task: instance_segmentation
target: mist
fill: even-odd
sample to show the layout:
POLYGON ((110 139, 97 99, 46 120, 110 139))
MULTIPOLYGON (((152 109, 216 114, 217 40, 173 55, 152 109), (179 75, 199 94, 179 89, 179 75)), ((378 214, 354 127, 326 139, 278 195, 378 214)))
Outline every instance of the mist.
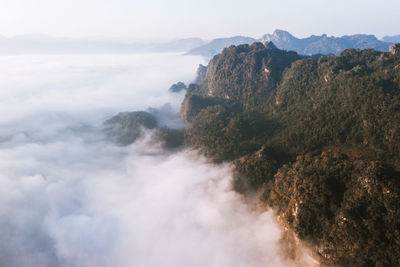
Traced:
POLYGON ((214 165, 196 151, 188 150, 169 153, 153 142, 151 130, 130 146, 118 146, 108 141, 101 130, 102 122, 121 111, 145 110, 150 107, 166 109, 177 113, 184 94, 170 94, 167 89, 173 83, 178 81, 189 82, 194 79, 195 70, 202 59, 197 57, 185 57, 175 54, 107 54, 103 55, 33 55, 0 57, 0 136, 0 266, 140 266, 183 266, 287 266, 291 264, 281 259, 278 244, 281 233, 271 211, 261 210, 249 205, 231 189, 231 168, 230 164, 214 165))
POLYGON ((77 38, 57 37, 41 34, 23 34, 12 37, 5 37, 0 34, 0 55, 4 56, 7 55, 59 55, 63 54, 74 55, 98 55, 110 53, 113 54, 152 53, 164 53, 168 52, 172 53, 185 52, 191 49, 205 44, 205 41, 199 38, 190 38, 166 40, 134 40, 106 37, 100 38, 90 38, 86 37, 77 38))

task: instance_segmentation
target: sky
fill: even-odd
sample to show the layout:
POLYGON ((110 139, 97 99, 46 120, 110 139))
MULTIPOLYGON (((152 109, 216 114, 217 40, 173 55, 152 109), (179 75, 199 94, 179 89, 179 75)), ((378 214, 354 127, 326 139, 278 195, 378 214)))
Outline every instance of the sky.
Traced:
POLYGON ((8 37, 12 36, 32 33, 66 37, 100 37, 130 39, 168 39, 192 37, 200 37, 206 39, 237 35, 256 37, 272 32, 276 29, 284 29, 299 37, 304 37, 313 34, 319 35, 324 33, 337 36, 360 33, 374 34, 380 36, 400 34, 398 27, 400 23, 400 0, 340 0, 334 1, 312 0, 305 1, 291 0, 272 1, 266 0, 150 0, 142 1, 130 0, 0 0, 0 34, 8 37))

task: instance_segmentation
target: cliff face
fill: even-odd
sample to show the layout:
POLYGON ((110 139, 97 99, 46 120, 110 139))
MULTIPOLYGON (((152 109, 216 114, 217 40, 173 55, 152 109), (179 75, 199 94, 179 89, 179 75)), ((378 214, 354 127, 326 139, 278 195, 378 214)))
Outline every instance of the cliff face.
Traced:
POLYGON ((371 50, 346 50, 339 56, 329 56, 314 58, 304 58, 295 53, 278 50, 269 43, 265 46, 258 43, 228 48, 212 59, 208 67, 205 80, 188 90, 181 113, 190 117, 191 126, 185 133, 185 143, 198 148, 218 162, 233 161, 235 168, 234 189, 244 194, 251 192, 263 192, 263 201, 274 208, 281 219, 299 238, 313 244, 314 252, 319 255, 323 263, 345 265, 400 265, 400 224, 398 211, 400 206, 400 57, 395 45, 390 53, 371 50), (201 106, 192 101, 196 98, 208 103, 201 106))
POLYGON ((216 97, 234 101, 239 101, 242 103, 246 103, 255 98, 266 95, 269 91, 274 90, 281 77, 283 70, 289 66, 292 62, 301 58, 300 56, 293 52, 286 52, 278 49, 272 44, 267 47, 260 43, 255 43, 251 45, 232 46, 224 50, 221 55, 215 57, 210 61, 203 86, 203 94, 212 97, 216 97))
POLYGON ((302 58, 302 57, 293 52, 287 52, 278 49, 271 43, 266 46, 260 43, 255 43, 252 45, 246 45, 232 46, 224 50, 221 55, 215 56, 209 63, 208 67, 200 66, 198 70, 198 77, 195 84, 189 85, 188 90, 182 105, 181 112, 181 118, 186 121, 190 121, 203 109, 210 106, 220 105, 227 106, 237 105, 250 106, 264 99, 272 93, 276 88, 278 82, 281 78, 283 71, 293 62, 302 58))
POLYGON ((206 76, 207 68, 207 67, 201 64, 200 64, 196 72, 196 77, 194 83, 198 84, 203 82, 206 76))
POLYGON ((194 94, 188 93, 185 97, 184 101, 182 102, 180 116, 182 120, 187 122, 191 122, 194 117, 202 110, 208 107, 211 107, 223 103, 223 100, 216 98, 208 97, 194 94))
POLYGON ((299 156, 295 162, 285 165, 275 174, 274 181, 265 195, 267 203, 277 208, 278 216, 296 233, 300 239, 312 242, 321 258, 323 263, 344 266, 354 265, 359 266, 394 266, 400 263, 398 258, 400 251, 398 242, 400 238, 400 194, 399 173, 379 161, 362 159, 350 159, 347 155, 331 151, 327 151, 315 156, 309 155, 299 156))

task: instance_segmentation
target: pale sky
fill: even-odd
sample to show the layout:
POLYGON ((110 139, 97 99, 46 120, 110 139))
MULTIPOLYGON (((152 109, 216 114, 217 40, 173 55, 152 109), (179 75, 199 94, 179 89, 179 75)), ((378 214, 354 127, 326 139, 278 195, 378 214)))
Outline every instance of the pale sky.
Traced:
POLYGON ((338 0, 334 1, 314 0, 303 1, 299 0, 183 0, 148 0, 144 1, 134 0, 0 0, 0 34, 7 36, 35 33, 57 36, 76 37, 104 37, 164 39, 191 37, 200 37, 208 39, 238 35, 244 35, 254 37, 259 37, 276 29, 284 29, 299 37, 303 37, 313 34, 319 35, 323 33, 338 36, 348 34, 363 33, 374 34, 378 36, 400 34, 400 0, 338 0))

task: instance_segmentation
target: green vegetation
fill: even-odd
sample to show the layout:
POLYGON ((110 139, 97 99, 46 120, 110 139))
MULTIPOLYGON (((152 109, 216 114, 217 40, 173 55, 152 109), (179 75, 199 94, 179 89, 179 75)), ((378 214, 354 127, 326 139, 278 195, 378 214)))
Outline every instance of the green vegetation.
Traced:
POLYGON ((238 192, 263 192, 263 199, 266 204, 273 206, 298 237, 314 244, 316 252, 326 264, 369 266, 400 266, 400 224, 399 220, 400 194, 400 60, 399 45, 395 45, 391 52, 347 49, 338 56, 327 56, 308 58, 300 57, 296 53, 279 50, 270 44, 256 43, 252 45, 231 46, 210 61, 204 81, 199 84, 190 85, 181 112, 181 117, 192 123, 185 135, 185 143, 200 149, 217 162, 232 161, 236 169, 234 187, 238 192))
POLYGON ((207 71, 205 80, 202 84, 198 93, 204 96, 216 97, 232 101, 240 102, 245 105, 254 105, 257 99, 268 94, 275 89, 277 84, 280 80, 283 72, 285 68, 289 67, 292 62, 301 58, 296 52, 286 52, 278 49, 272 44, 268 49, 262 43, 255 43, 250 46, 246 45, 232 46, 224 50, 221 55, 216 56, 209 64, 207 71))
POLYGON ((400 262, 400 209, 400 186, 399 173, 378 161, 361 159, 351 160, 345 154, 329 151, 316 156, 309 155, 299 156, 296 162, 283 166, 275 176, 274 183, 270 187, 265 196, 270 205, 278 208, 278 213, 285 221, 290 228, 294 230, 301 239, 311 241, 318 248, 317 252, 322 256, 322 262, 328 265, 333 264, 343 266, 399 266, 400 262))
POLYGON ((142 111, 138 111, 134 112, 122 112, 104 122, 104 128, 107 135, 114 141, 122 145, 127 145, 132 143, 141 136, 143 128, 148 129, 152 129, 157 128, 158 124, 155 118, 150 113, 142 111))
MULTIPOLYGON (((144 130, 154 130, 152 138, 153 142, 158 142, 165 148, 170 150, 178 148, 183 145, 184 129, 171 129, 167 127, 159 125, 155 117, 151 113, 143 111, 136 111, 134 112, 122 112, 104 122, 104 130, 107 136, 113 141, 121 145, 128 145, 132 143, 142 136, 144 130)), ((152 112, 156 113, 157 109, 151 109, 152 112)))
POLYGON ((159 127, 155 132, 155 139, 161 143, 163 147, 170 150, 172 149, 176 149, 182 147, 184 138, 184 130, 182 129, 172 129, 165 127, 159 127))

